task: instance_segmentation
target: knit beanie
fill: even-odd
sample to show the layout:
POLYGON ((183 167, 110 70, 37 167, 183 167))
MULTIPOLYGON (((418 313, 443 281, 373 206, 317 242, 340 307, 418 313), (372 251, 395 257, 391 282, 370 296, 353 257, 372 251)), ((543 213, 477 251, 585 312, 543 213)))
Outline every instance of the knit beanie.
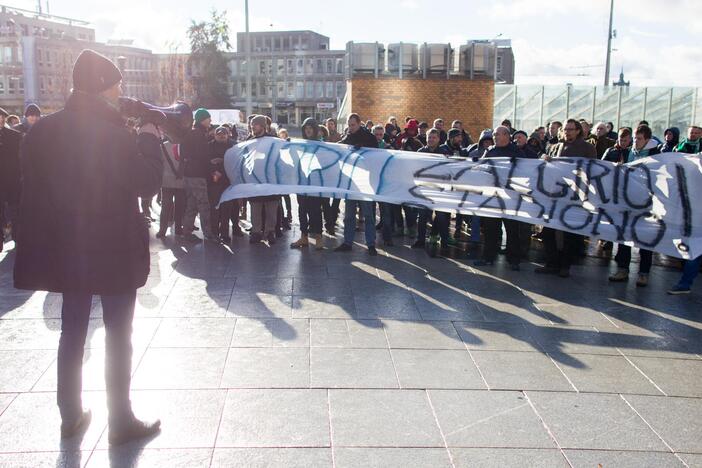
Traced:
POLYGON ((106 57, 90 49, 84 49, 78 57, 74 65, 73 72, 73 89, 93 94, 97 94, 110 88, 122 80, 122 74, 115 64, 106 57))
POLYGON ((194 121, 196 125, 209 118, 211 118, 211 116, 207 109, 203 108, 198 108, 195 112, 194 117, 194 121))

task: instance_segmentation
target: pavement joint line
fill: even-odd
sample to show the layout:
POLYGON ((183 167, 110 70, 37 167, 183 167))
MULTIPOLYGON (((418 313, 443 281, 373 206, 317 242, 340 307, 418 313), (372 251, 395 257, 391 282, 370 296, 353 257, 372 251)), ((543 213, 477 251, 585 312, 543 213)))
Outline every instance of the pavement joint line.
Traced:
POLYGON ((555 444, 559 451, 566 461, 571 468, 573 468, 573 464, 571 463, 562 447, 546 422, 540 414, 531 400, 529 396, 526 391, 521 391, 530 406, 542 424, 542 425, 555 444))
POLYGON ((558 364, 551 356, 548 352, 543 353, 547 356, 560 372, 568 382, 574 390, 576 393, 580 393, 579 389, 576 386, 572 381, 565 373, 561 367, 558 364))
POLYGON ((387 334, 387 330, 385 326, 381 320, 381 323, 385 336, 388 346, 387 350, 389 355, 390 355, 391 361, 393 368, 394 374, 396 378, 397 386, 398 389, 402 389, 402 385, 400 381, 399 376, 397 372, 395 361, 390 347, 389 338, 387 334))
POLYGON ((213 462, 215 449, 217 448, 217 442, 219 433, 222 423, 225 408, 226 404, 230 391, 231 390, 227 389, 225 395, 219 417, 217 426, 211 448, 212 452, 210 456, 210 461, 209 466, 211 466, 213 462))
POLYGON ((470 350, 471 349, 468 349, 466 344, 464 342, 464 347, 465 347, 469 355, 479 374, 487 390, 490 391, 491 389, 480 368, 470 350))
POLYGON ((627 356, 618 348, 615 349, 621 354, 620 355, 626 359, 631 366, 632 366, 642 375, 659 391, 665 396, 670 396, 659 386, 642 370, 627 356))
POLYGON ((428 390, 424 388, 424 392, 430 407, 436 424, 442 439, 445 448, 451 464, 452 468, 455 468, 455 464, 450 450, 443 430, 441 426, 432 401, 428 390))
POLYGON ((685 467, 690 467, 675 451, 667 442, 653 427, 620 392, 619 396, 629 407, 649 428, 669 450, 685 467))
POLYGON ((330 393, 330 389, 328 387, 326 390, 328 418, 329 430, 330 442, 330 446, 332 462, 332 468, 336 466, 335 456, 334 449, 334 440, 331 409, 330 393))

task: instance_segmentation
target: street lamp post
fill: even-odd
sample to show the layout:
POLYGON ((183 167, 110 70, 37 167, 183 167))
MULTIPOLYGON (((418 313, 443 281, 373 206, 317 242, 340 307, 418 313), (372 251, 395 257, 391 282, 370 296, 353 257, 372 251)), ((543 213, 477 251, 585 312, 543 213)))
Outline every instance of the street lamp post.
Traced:
POLYGON ((610 0, 610 11, 609 20, 608 37, 607 48, 606 61, 604 83, 604 87, 609 86, 610 69, 611 53, 611 46, 613 31, 613 18, 614 0, 610 0))
POLYGON ((247 92, 246 99, 246 109, 247 117, 252 114, 252 90, 251 69, 252 65, 251 60, 251 50, 249 26, 249 17, 248 0, 245 0, 245 53, 247 66, 246 67, 246 88, 247 92))

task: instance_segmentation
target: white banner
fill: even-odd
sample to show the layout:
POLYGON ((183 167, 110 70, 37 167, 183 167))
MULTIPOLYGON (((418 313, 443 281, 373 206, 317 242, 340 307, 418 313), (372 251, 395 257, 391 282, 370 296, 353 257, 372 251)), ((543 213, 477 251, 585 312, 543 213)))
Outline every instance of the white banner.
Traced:
POLYGON ((482 216, 508 218, 652 250, 680 258, 694 258, 702 254, 702 207, 692 201, 702 201, 702 162, 699 155, 668 153, 622 165, 580 158, 555 158, 550 160, 493 158, 474 162, 431 154, 366 148, 302 140, 287 141, 267 137, 240 143, 226 152, 225 169, 232 184, 223 195, 221 201, 259 196, 292 193, 386 202, 482 216))

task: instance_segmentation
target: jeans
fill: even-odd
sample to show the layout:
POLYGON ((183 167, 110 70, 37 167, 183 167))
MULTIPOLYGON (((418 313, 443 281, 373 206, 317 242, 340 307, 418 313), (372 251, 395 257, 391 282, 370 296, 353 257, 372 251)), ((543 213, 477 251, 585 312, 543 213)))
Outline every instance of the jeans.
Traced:
MULTIPOLYGON (((615 261, 618 267, 628 271, 631 260, 631 247, 623 244, 618 244, 617 254, 615 256, 615 261)), ((640 249, 639 253, 640 257, 639 274, 649 274, 652 264, 652 260, 653 252, 649 250, 640 249)))
POLYGON ((691 288, 693 282, 699 273, 702 265, 702 255, 692 260, 688 260, 684 262, 683 270, 683 274, 678 283, 678 287, 687 289, 691 288))
POLYGON ((183 230, 183 220, 185 209, 186 200, 185 189, 162 188, 162 209, 159 221, 159 229, 164 235, 172 220, 174 223, 174 230, 176 234, 181 234, 183 230))
POLYGON ((314 196, 298 195, 298 212, 301 234, 306 235, 318 235, 322 233, 322 204, 324 199, 314 196))
POLYGON ((370 247, 375 245, 376 236, 375 227, 375 214, 373 201, 345 200, 345 206, 344 229, 344 243, 348 245, 352 245, 354 238, 356 226, 356 212, 358 206, 364 219, 364 225, 366 245, 370 247))
MULTIPOLYGON (((136 290, 121 294, 102 296, 103 318, 106 330, 105 347, 105 379, 110 425, 132 418, 130 395, 132 355, 131 337, 136 295, 136 290)), ((61 332, 58 349, 57 372, 57 402, 61 416, 64 421, 75 421, 82 411, 82 369, 84 349, 88 329, 92 298, 91 293, 63 293, 61 332)))

